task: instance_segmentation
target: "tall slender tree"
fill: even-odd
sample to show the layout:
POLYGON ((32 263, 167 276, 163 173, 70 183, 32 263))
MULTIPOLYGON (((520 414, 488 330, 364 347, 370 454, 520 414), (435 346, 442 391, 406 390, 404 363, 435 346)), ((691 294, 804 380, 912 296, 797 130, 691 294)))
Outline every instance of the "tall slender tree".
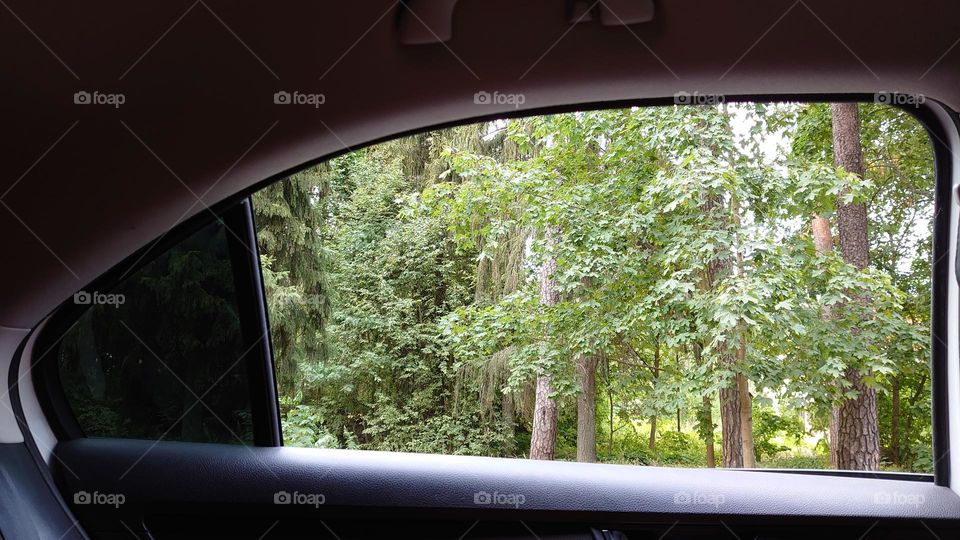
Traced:
MULTIPOLYGON (((833 239, 829 219, 823 215, 817 214, 812 219, 810 224, 815 250, 818 256, 825 256, 833 250, 833 239)), ((830 445, 830 456, 831 466, 837 468, 837 456, 836 449, 838 418, 836 406, 832 406, 830 412, 830 416, 828 420, 828 438, 830 445)), ((821 311, 820 317, 827 322, 831 319, 831 311, 828 307, 824 307, 821 311)))
MULTIPOLYGON (((554 395, 554 388, 551 375, 542 371, 537 374, 534 415, 529 459, 550 460, 554 459, 556 451, 558 412, 557 405, 554 395)), ((544 232, 544 242, 547 247, 548 253, 539 270, 540 296, 540 302, 544 307, 549 308, 557 304, 559 296, 556 286, 554 273, 557 265, 555 256, 549 252, 556 242, 557 231, 553 228, 548 226, 544 232)))
POLYGON ((300 368, 303 363, 321 363, 329 357, 326 335, 330 311, 330 300, 326 260, 322 236, 324 221, 323 199, 328 191, 329 164, 323 164, 294 175, 255 194, 254 199, 260 252, 262 257, 272 326, 271 333, 277 366, 277 378, 281 396, 295 395, 303 390, 300 368))
MULTIPOLYGON (((837 412, 836 460, 838 469, 877 470, 880 456, 876 389, 864 380, 864 376, 856 367, 847 367, 845 377, 856 397, 842 401, 837 412)), ((860 135, 860 118, 857 103, 838 103, 832 105, 833 121, 833 142, 835 166, 862 178, 865 172, 860 135)), ((866 269, 869 264, 869 247, 866 204, 862 202, 844 202, 842 193, 837 203, 837 217, 840 249, 844 260, 861 270, 866 269)), ((867 298, 856 298, 855 302, 867 302, 867 298)))
POLYGON ((596 355, 579 355, 577 359, 577 371, 580 388, 577 398, 577 462, 597 462, 596 435, 596 375, 598 360, 596 355))

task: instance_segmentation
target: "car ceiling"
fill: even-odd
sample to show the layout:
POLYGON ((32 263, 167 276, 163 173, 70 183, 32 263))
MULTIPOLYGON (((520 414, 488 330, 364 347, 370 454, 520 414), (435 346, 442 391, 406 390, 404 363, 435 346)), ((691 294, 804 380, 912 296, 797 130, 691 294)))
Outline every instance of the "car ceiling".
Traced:
POLYGON ((192 215, 258 183, 332 153, 393 134, 514 109, 473 103, 475 92, 524 93, 526 108, 669 96, 679 91, 729 94, 799 94, 897 92, 922 94, 960 108, 960 4, 949 0, 906 2, 806 0, 657 0, 654 20, 644 24, 605 27, 596 22, 569 25, 565 0, 459 0, 450 41, 442 44, 400 46, 397 27, 402 7, 397 1, 248 3, 207 0, 154 3, 125 2, 65 3, 0 0, 0 36, 2 64, 3 156, 0 160, 0 223, 5 261, 0 290, 0 326, 31 328, 59 304, 115 264, 192 215), (276 105, 272 96, 279 91, 324 94, 324 105, 276 105), (126 102, 119 106, 74 104, 74 92, 122 93, 126 102))

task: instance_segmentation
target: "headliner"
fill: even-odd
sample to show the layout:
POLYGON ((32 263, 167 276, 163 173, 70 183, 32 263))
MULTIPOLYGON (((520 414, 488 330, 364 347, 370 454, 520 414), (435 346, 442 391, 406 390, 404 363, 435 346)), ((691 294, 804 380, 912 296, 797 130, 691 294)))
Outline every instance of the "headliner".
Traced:
POLYGON ((117 1, 68 5, 6 0, 0 15, 4 155, 0 163, 0 246, 7 255, 0 287, 0 326, 32 328, 52 309, 123 258, 192 215, 259 182, 313 160, 387 135, 514 109, 473 103, 476 91, 524 92, 526 108, 669 96, 678 91, 733 94, 919 93, 960 109, 960 3, 946 0, 907 3, 860 0, 745 0, 725 2, 658 0, 655 21, 628 27, 603 27, 596 23, 567 25, 563 0, 461 0, 457 8, 452 39, 447 44, 399 46, 396 0, 302 2, 284 7, 210 0, 152 5, 117 1), (273 93, 281 90, 324 94, 327 102, 319 107, 274 104, 273 93), (123 94, 127 101, 120 107, 74 104, 73 94, 81 90, 123 94))

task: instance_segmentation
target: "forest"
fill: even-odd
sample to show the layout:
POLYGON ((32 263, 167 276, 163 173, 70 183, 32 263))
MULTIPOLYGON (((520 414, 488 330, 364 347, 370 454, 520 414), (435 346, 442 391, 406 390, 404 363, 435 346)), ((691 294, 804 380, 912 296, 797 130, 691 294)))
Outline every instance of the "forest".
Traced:
POLYGON ((826 468, 931 472, 930 329, 934 164, 928 132, 908 111, 874 103, 726 103, 707 106, 636 107, 495 120, 421 133, 356 150, 304 170, 253 195, 268 302, 285 445, 694 467, 826 468))

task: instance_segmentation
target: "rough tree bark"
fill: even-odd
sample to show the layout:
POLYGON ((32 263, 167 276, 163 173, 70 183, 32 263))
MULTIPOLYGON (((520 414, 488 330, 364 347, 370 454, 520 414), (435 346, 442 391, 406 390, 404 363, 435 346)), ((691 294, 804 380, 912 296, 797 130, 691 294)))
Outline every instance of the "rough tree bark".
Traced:
POLYGON ((597 357, 592 355, 581 355, 577 361, 577 371, 581 390, 577 398, 577 462, 597 462, 596 425, 596 375, 597 357))
MULTIPOLYGON (((596 391, 596 373, 599 360, 599 355, 588 354, 590 355, 579 355, 576 361, 576 368, 580 390, 577 399, 577 462, 596 462, 597 458, 596 391)), ((589 290, 593 283, 591 278, 584 278, 580 281, 585 290, 589 290)))
POLYGON ((749 392, 749 383, 747 377, 741 373, 737 375, 736 379, 740 400, 740 414, 743 464, 744 468, 755 468, 756 464, 752 424, 752 399, 749 392))
POLYGON ((858 371, 849 367, 846 371, 847 379, 858 393, 858 397, 844 401, 841 405, 838 412, 837 464, 839 469, 860 470, 877 470, 879 466, 879 442, 876 391, 864 383, 858 371))
POLYGON ((739 390, 734 380, 730 386, 720 389, 723 460, 723 467, 730 468, 743 468, 744 464, 739 390))
MULTIPOLYGON (((857 394, 857 398, 844 400, 839 407, 837 417, 836 459, 838 469, 875 470, 879 467, 879 440, 876 390, 865 383, 859 371, 851 367, 846 370, 845 377, 857 394)), ((857 103, 832 104, 833 122, 833 143, 835 166, 863 177, 864 167, 860 136, 860 123, 857 103)), ((837 218, 840 250, 845 260, 861 270, 869 266, 869 247, 866 204, 856 202, 844 204, 841 195, 837 202, 837 218)))
MULTIPOLYGON (((535 402, 530 454, 530 459, 553 460, 555 455, 557 434, 557 424, 558 414, 556 401, 552 397, 553 392, 552 377, 544 372, 537 375, 536 385, 535 402)), ((559 296, 553 277, 556 266, 556 260, 549 256, 539 270, 540 290, 540 301, 542 305, 549 307, 557 303, 559 296)), ((555 241, 556 232, 548 227, 545 233, 545 241, 548 246, 552 246, 555 241)))
POLYGON ((552 378, 548 375, 539 375, 536 382, 536 395, 530 453, 530 459, 553 460, 555 455, 557 430, 557 406, 555 400, 549 396, 553 393, 552 378))

